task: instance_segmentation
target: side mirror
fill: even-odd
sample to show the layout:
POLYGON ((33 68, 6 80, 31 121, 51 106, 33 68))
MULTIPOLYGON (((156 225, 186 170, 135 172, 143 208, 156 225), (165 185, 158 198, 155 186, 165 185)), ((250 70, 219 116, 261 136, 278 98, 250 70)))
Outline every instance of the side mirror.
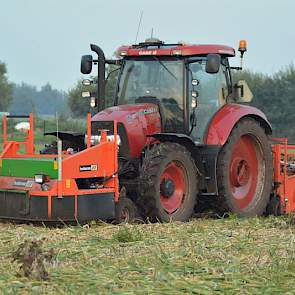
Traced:
POLYGON ((92 68, 93 60, 92 55, 83 55, 81 59, 81 73, 84 74, 90 74, 92 70, 92 68))
POLYGON ((206 71, 207 73, 212 74, 218 73, 220 67, 221 61, 221 56, 218 54, 208 54, 207 56, 206 67, 206 71))
POLYGON ((252 101, 253 97, 253 94, 245 80, 239 80, 235 86, 234 87, 234 93, 235 101, 239 102, 243 102, 247 103, 252 101))

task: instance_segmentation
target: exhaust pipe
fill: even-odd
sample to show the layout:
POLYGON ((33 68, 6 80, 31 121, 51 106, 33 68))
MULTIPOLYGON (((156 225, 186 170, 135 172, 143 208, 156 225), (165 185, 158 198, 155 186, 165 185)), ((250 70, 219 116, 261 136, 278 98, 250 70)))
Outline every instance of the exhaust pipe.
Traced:
MULTIPOLYGON (((103 50, 98 46, 94 44, 90 45, 91 50, 97 54, 98 58, 97 63, 98 61, 98 69, 97 88, 97 100, 98 112, 104 109, 105 107, 105 56, 103 50)), ((96 62, 95 59, 94 62, 96 62)))

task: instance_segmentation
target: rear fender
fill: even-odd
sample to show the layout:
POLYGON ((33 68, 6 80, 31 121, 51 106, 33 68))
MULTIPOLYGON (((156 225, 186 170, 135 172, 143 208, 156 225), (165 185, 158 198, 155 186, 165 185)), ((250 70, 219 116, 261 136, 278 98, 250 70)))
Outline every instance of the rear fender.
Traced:
POLYGON ((265 128, 266 134, 272 134, 272 128, 264 113, 256 108, 249 106, 237 104, 226 104, 215 114, 209 125, 206 133, 204 139, 205 144, 210 145, 219 145, 223 146, 226 142, 232 130, 239 120, 246 117, 252 118, 256 120, 265 128))

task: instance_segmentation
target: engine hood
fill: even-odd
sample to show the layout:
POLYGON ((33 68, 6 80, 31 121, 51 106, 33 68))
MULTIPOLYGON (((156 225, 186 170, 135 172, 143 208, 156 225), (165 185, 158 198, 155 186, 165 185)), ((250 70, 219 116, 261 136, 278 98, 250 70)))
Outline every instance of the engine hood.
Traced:
POLYGON ((108 108, 98 113, 92 117, 92 121, 111 121, 116 120, 119 122, 124 122, 129 121, 138 120, 142 119, 140 117, 153 114, 158 113, 158 109, 157 105, 152 104, 148 103, 148 104, 123 105, 116 106, 108 108))
POLYGON ((153 134, 162 132, 161 119, 159 109, 157 105, 152 103, 140 103, 142 104, 126 105, 121 105, 108 108, 100 112, 93 116, 91 121, 94 123, 95 122, 117 121, 118 124, 124 126, 124 135, 119 129, 120 137, 125 136, 129 139, 128 140, 130 155, 132 158, 136 158, 140 156, 141 152, 146 145, 153 139, 146 136, 153 134))

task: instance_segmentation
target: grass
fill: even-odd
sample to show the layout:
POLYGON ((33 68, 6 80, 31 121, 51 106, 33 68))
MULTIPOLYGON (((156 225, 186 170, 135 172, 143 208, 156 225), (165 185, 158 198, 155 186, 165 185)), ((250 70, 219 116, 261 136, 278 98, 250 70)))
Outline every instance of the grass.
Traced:
POLYGON ((25 225, 0 224, 0 289, 2 294, 181 294, 294 294, 295 260, 295 226, 290 216, 279 217, 239 219, 232 216, 226 219, 195 219, 188 223, 116 225, 98 223, 82 226, 58 228, 48 228, 25 225), (29 278, 22 276, 18 262, 12 260, 13 254, 24 241, 43 241, 44 252, 54 251, 52 262, 47 265, 49 280, 42 280, 33 276, 29 278))

